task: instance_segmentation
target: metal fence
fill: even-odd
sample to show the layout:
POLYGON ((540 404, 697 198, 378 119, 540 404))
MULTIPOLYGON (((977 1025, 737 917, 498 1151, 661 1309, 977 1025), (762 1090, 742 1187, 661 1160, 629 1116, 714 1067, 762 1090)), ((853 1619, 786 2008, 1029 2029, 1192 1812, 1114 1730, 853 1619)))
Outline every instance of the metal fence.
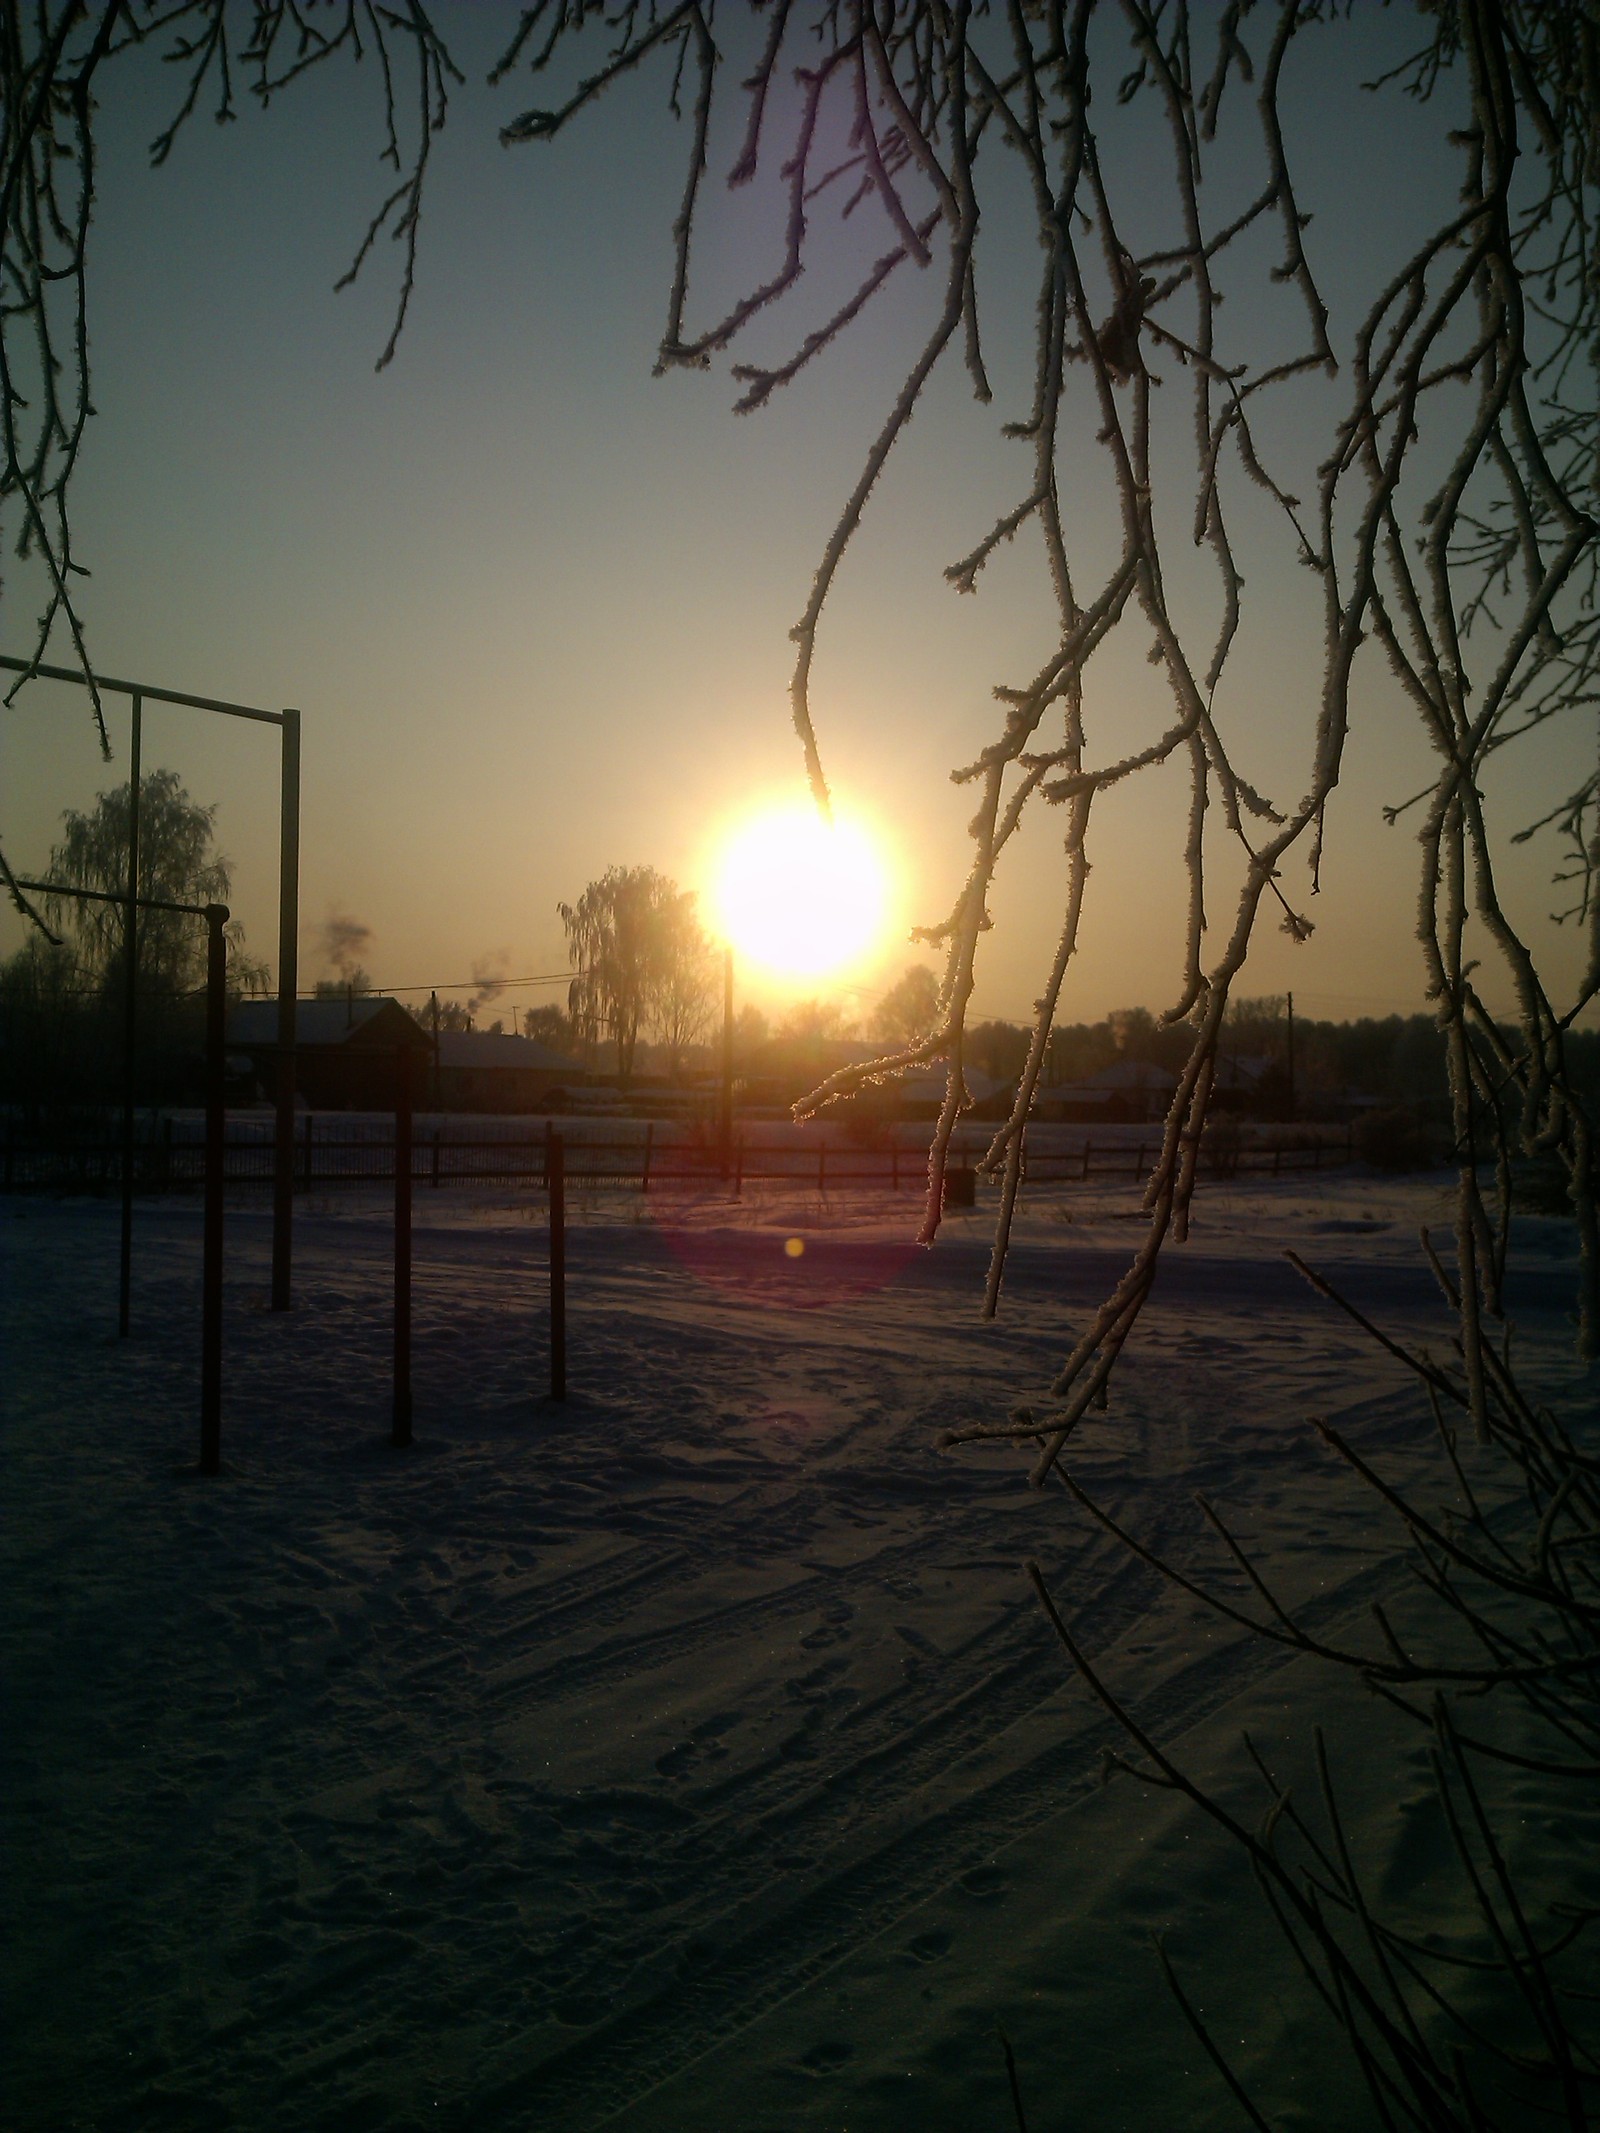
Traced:
MULTIPOLYGON (((927 1179, 926 1147, 736 1137, 726 1162, 716 1144, 657 1135, 652 1126, 636 1137, 610 1139, 541 1126, 531 1133, 464 1134, 419 1123, 413 1142, 411 1176, 416 1185, 515 1184, 547 1189, 551 1140, 560 1137, 568 1183, 618 1186, 649 1193, 780 1183, 820 1191, 920 1189, 927 1179)), ((110 1136, 49 1141, 11 1131, 0 1142, 0 1190, 107 1193, 121 1186, 123 1150, 110 1136)), ((300 1192, 393 1182, 395 1160, 392 1130, 339 1130, 341 1122, 303 1114, 295 1137, 294 1183, 300 1192)), ((1137 1181, 1147 1176, 1162 1144, 1154 1127, 1144 1139, 1025 1140, 1025 1178, 1039 1186, 1114 1177, 1137 1181)), ((1215 1173, 1256 1175, 1335 1168, 1353 1160, 1350 1135, 1222 1142, 1201 1159, 1215 1173)), ((204 1174, 204 1140, 171 1118, 132 1145, 134 1189, 157 1193, 199 1190, 204 1174)), ((274 1144, 263 1132, 233 1127, 224 1143, 224 1180, 229 1187, 270 1187, 274 1174, 274 1144)), ((987 1135, 952 1149, 951 1168, 971 1169, 988 1145, 987 1135)))

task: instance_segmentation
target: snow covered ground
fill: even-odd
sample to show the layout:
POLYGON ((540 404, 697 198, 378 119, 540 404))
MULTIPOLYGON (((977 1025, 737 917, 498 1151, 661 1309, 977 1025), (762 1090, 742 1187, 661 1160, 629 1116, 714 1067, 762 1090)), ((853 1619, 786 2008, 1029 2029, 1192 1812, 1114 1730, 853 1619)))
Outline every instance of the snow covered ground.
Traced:
MULTIPOLYGON (((269 1220, 258 1198, 230 1205, 222 1478, 197 1478, 199 1212, 189 1201, 140 1204, 132 1341, 115 1341, 116 1208, 108 1202, 0 1201, 0 1338, 4 1360, 7 2123, 30 2128, 783 2128, 858 2133, 1013 2126, 997 2022, 1014 2043, 1032 2131, 1231 2126, 1239 2117, 1163 1989, 1146 1935, 1154 1925, 1283 2127, 1365 2124, 1237 1860, 1169 1799, 1095 1781, 1110 1728, 1068 1672, 1019 1568, 1036 1555, 1075 1631, 1151 1728, 1225 1785, 1242 1725, 1292 1767, 1321 1717, 1356 1818, 1404 1885, 1425 1753, 1363 1699, 1160 1591, 1060 1490, 1029 1491, 1023 1450, 935 1451, 940 1430, 1039 1393, 1138 1235, 1125 1186, 1036 1194, 1021 1219, 999 1322, 978 1322, 986 1216, 955 1216, 931 1253, 908 1248, 913 1198, 572 1196, 568 1402, 545 1402, 544 1208, 512 1191, 418 1193, 414 1448, 388 1447, 388 1213, 381 1197, 315 1199, 300 1211, 295 1312, 265 1310, 269 1220)), ((1284 1264, 1291 1244, 1397 1335, 1445 1346, 1449 1331, 1415 1242, 1420 1219, 1448 1233, 1447 1182, 1340 1175, 1206 1186, 1192 1243, 1171 1252, 1110 1404, 1075 1440, 1073 1473, 1144 1536, 1190 1564, 1214 1564, 1191 1492, 1214 1495, 1311 1620, 1354 1623, 1400 1586, 1400 1537, 1334 1469, 1304 1418, 1325 1415, 1431 1502, 1445 1492, 1427 1416, 1394 1366, 1284 1264)), ((1525 1224, 1508 1293, 1529 1376, 1570 1415, 1593 1393, 1571 1357, 1569 1229, 1525 1224)))

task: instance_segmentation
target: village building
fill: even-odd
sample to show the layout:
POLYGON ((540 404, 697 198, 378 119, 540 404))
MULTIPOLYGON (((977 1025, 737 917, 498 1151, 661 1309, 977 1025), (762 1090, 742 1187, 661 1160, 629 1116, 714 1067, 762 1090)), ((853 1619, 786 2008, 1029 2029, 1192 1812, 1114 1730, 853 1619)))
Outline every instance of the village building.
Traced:
MULTIPOLYGON (((298 1098, 306 1109, 390 1109, 395 1093, 394 1059, 398 1048, 411 1055, 413 1105, 420 1110, 519 1113, 561 1111, 593 1080, 579 1061, 525 1038, 497 1031, 431 1032, 391 997, 358 994, 340 998, 304 1000, 297 1004, 296 1081, 298 1098)), ((248 1079, 259 1095, 270 1100, 275 1084, 279 1017, 275 999, 237 1002, 229 1017, 227 1040, 237 1082, 248 1079)))
POLYGON ((1177 1075, 1147 1060, 1123 1058, 1076 1082, 1037 1088, 1031 1115, 1042 1122, 1146 1123, 1163 1117, 1178 1085, 1177 1075))
POLYGON ((441 1032, 436 1039, 423 1033, 435 1060, 427 1082, 429 1107, 446 1111, 517 1113, 564 1111, 572 1106, 572 1098, 591 1083, 592 1077, 578 1060, 524 1037, 497 1031, 441 1032))
MULTIPOLYGON (((947 1070, 943 1061, 911 1068, 876 1086, 865 1089, 852 1101, 852 1108, 884 1119, 927 1123, 937 1119, 943 1108, 947 1087, 947 1070)), ((969 1067, 963 1073, 970 1104, 962 1116, 981 1121, 999 1121, 1008 1117, 1015 1097, 1016 1080, 998 1080, 969 1067)))
MULTIPOLYGON (((842 1068, 867 1064, 883 1056, 890 1047, 884 1042, 812 1037, 772 1039, 759 1051, 748 1073, 740 1075, 739 1109, 780 1114, 842 1068)), ((839 1104, 839 1114, 880 1121, 932 1122, 940 1115, 946 1092, 946 1068, 942 1060, 908 1069, 859 1090, 839 1104)), ((962 1115, 984 1121, 1004 1119, 1009 1114, 1016 1087, 1015 1077, 1001 1081, 968 1067, 964 1076, 972 1107, 962 1115)))
MULTIPOLYGON (((350 994, 343 997, 301 1000, 296 1007, 295 1071, 297 1096, 306 1109, 392 1109, 396 1087, 395 1060, 399 1051, 411 1054, 413 1091, 419 1104, 426 1100, 425 1067, 432 1040, 395 999, 372 994, 350 994)), ((236 1002, 227 1021, 227 1048, 232 1059, 248 1061, 249 1076, 259 1094, 270 1100, 276 1086, 279 1004, 272 998, 236 1002)))

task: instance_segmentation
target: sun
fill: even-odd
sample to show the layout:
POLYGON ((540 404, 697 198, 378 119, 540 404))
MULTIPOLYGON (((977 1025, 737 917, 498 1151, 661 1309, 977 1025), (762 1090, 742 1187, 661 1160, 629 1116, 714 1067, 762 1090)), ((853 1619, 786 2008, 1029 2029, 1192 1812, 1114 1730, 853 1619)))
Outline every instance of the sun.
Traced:
POLYGON ((875 840, 858 821, 837 815, 830 825, 807 800, 767 807, 743 821, 728 838, 715 868, 713 898, 718 928, 740 957, 778 978, 813 979, 837 974, 879 948, 886 929, 889 898, 888 870, 875 840))

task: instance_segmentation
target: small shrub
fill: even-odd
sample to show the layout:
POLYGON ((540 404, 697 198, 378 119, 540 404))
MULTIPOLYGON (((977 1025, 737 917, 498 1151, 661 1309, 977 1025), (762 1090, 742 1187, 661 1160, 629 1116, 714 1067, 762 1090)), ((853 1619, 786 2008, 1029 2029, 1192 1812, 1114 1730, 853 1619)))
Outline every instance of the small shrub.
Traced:
POLYGON ((1573 1219, 1576 1213, 1566 1170, 1553 1153, 1545 1153, 1525 1163, 1517 1164, 1515 1174, 1515 1202, 1520 1211, 1526 1214, 1573 1219))
POLYGON ((1215 1112, 1207 1121, 1202 1138, 1202 1156, 1208 1174, 1216 1178, 1232 1178, 1237 1174, 1240 1164, 1243 1136, 1240 1118, 1234 1111, 1215 1112))
POLYGON ((1360 1159, 1380 1169, 1395 1172, 1431 1168, 1438 1160, 1437 1133, 1429 1128, 1421 1114, 1412 1107, 1396 1106, 1370 1111, 1357 1122, 1354 1131, 1354 1148, 1360 1159))

